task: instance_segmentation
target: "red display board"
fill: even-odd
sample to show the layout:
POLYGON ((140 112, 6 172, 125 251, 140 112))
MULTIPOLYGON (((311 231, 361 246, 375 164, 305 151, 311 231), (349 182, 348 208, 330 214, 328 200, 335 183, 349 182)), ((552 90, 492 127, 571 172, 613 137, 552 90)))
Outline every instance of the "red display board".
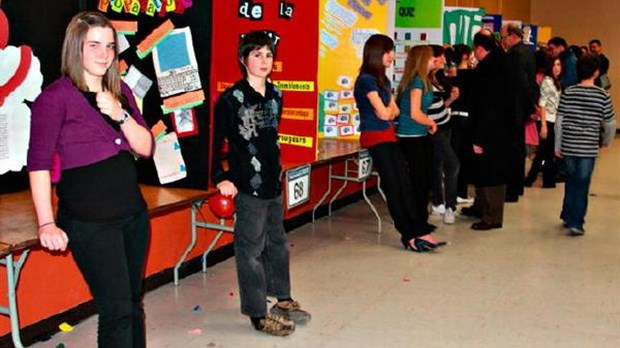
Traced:
POLYGON ((283 162, 313 162, 316 157, 317 140, 316 133, 317 101, 318 29, 318 2, 305 0, 291 1, 263 0, 213 0, 211 92, 210 100, 212 109, 220 93, 242 77, 237 58, 237 47, 241 35, 253 30, 265 30, 273 37, 276 44, 276 57, 271 79, 283 92, 283 113, 280 125, 280 142, 283 162))

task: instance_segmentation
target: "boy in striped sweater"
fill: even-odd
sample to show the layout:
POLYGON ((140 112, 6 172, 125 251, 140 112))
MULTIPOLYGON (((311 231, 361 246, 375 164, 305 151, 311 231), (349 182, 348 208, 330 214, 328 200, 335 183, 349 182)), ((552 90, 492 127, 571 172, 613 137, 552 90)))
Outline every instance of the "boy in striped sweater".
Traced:
POLYGON ((613 139, 616 126, 616 120, 609 94, 594 83, 599 74, 599 59, 593 55, 584 55, 577 61, 577 74, 581 82, 565 90, 560 99, 556 123, 556 135, 555 152, 557 157, 563 158, 567 175, 563 205, 560 217, 568 229, 568 234, 574 236, 582 236, 585 232, 583 226, 587 209, 589 189, 595 162, 600 146, 607 147, 613 139), (601 126, 603 131, 601 135, 601 126))

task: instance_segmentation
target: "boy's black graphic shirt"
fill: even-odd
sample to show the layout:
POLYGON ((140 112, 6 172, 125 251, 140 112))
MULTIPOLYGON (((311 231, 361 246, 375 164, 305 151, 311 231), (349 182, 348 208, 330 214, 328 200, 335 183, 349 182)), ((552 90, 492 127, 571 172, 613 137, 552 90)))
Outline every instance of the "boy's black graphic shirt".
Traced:
POLYGON ((249 85, 248 81, 244 79, 224 91, 216 104, 214 114, 214 146, 212 172, 212 179, 215 184, 225 180, 230 180, 237 188, 241 192, 261 198, 275 198, 281 194, 281 185, 280 176, 281 170, 280 149, 278 141, 278 128, 282 107, 282 92, 272 84, 267 82, 264 96, 257 92, 249 85), (223 155, 221 151, 224 139, 228 139, 228 155, 223 155), (228 170, 224 170, 223 160, 228 160, 228 170))

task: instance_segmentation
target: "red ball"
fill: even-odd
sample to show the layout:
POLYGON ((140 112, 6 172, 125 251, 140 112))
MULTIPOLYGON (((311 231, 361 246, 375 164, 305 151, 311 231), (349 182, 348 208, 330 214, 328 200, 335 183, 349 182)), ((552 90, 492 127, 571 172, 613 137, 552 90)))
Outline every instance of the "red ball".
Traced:
POLYGON ((235 209, 234 202, 233 198, 229 196, 225 196, 219 193, 208 199, 208 203, 209 207, 215 216, 219 218, 230 218, 234 215, 235 209))

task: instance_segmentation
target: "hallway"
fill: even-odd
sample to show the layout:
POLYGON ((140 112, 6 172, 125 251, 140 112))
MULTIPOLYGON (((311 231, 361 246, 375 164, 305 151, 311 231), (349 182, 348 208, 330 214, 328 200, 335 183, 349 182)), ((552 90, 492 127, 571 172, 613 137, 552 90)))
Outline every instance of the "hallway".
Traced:
MULTIPOLYGON (((620 345, 620 140, 616 138, 612 148, 603 150, 594 175, 584 237, 568 237, 558 218, 564 184, 555 189, 541 189, 539 180, 518 203, 507 203, 503 229, 483 232, 470 230, 471 219, 459 216, 454 226, 443 225, 439 217, 432 217, 431 222, 438 225, 437 237, 451 243, 434 254, 416 254, 403 250, 380 195, 371 197, 384 218, 382 235, 377 235, 374 217, 364 202, 360 201, 335 212, 332 216, 294 230, 289 235, 294 298, 313 314, 313 321, 287 338, 271 337, 252 330, 249 321, 240 314, 234 259, 229 259, 209 269, 206 274, 198 273, 181 280, 180 286, 165 285, 145 295, 148 347, 296 347, 356 348, 361 347, 475 348, 546 347, 577 348, 616 348, 620 345)), ((92 317, 77 325, 73 332, 58 334, 31 347, 55 347, 61 342, 68 348, 94 347, 97 317, 92 317)))

